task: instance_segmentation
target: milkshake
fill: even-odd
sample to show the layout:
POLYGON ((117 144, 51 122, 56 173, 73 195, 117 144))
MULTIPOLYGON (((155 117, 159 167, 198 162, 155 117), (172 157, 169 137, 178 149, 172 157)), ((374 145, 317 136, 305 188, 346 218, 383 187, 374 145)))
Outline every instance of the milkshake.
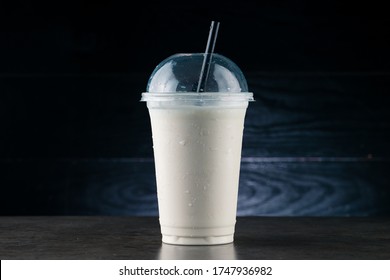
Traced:
POLYGON ((204 54, 178 54, 162 62, 153 73, 149 81, 147 92, 143 93, 142 100, 147 102, 152 130, 160 224, 163 242, 171 244, 194 245, 208 245, 229 243, 233 241, 236 215, 241 153, 245 114, 249 101, 253 100, 252 93, 248 93, 246 82, 240 70, 231 60, 214 53, 206 90, 200 93, 193 91, 197 88, 199 68, 204 54))

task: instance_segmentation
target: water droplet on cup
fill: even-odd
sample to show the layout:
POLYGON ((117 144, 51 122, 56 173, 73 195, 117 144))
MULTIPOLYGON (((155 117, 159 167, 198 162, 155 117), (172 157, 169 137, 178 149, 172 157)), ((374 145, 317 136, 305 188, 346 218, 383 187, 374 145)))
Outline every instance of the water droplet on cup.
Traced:
POLYGON ((179 141, 179 143, 180 145, 184 146, 188 143, 187 142, 186 140, 183 140, 179 141))

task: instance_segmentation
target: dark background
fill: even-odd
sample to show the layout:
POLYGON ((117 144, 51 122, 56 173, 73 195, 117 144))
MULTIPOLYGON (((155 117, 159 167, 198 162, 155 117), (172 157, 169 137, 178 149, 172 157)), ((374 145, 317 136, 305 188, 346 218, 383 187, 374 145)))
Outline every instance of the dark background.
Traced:
POLYGON ((257 102, 249 104, 245 126, 241 170, 238 215, 309 216, 386 216, 390 214, 390 79, 389 36, 390 18, 384 6, 375 2, 317 1, 203 1, 95 1, 18 1, 0 2, 0 215, 157 215, 157 205, 151 132, 146 104, 139 102, 141 92, 145 90, 148 77, 159 62, 177 52, 204 52, 211 20, 221 21, 216 51, 234 60, 244 73, 257 102))

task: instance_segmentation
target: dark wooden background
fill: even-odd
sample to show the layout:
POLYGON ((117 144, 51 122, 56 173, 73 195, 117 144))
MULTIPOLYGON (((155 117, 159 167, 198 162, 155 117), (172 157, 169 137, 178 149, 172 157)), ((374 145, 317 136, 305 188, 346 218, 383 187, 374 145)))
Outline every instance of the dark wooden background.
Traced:
POLYGON ((216 51, 234 60, 243 71, 256 100, 249 106, 245 124, 238 209, 238 215, 305 216, 390 216, 390 79, 389 36, 390 18, 384 6, 374 2, 318 1, 144 1, 108 1, 104 2, 72 1, 31 2, 24 1, 0 2, 0 215, 157 215, 157 205, 151 132, 146 104, 139 102, 141 92, 145 90, 148 77, 159 62, 172 54, 180 52, 200 52, 204 50, 211 20, 221 21, 216 51))

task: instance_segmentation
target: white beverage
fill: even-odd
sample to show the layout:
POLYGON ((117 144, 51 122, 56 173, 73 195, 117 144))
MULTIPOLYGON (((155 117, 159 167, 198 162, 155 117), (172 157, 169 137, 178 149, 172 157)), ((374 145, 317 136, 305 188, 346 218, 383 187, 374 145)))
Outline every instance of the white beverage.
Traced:
POLYGON ((174 244, 198 245, 205 244, 220 244, 232 242, 236 218, 237 200, 244 119, 248 102, 246 101, 237 106, 188 106, 184 105, 173 107, 149 107, 152 128, 160 221, 163 242, 174 244))
POLYGON ((182 245, 209 245, 229 243, 233 241, 235 227, 242 142, 245 115, 249 102, 254 100, 242 72, 234 62, 224 56, 214 53, 208 55, 201 53, 182 53, 170 56, 157 65, 149 79, 146 91, 142 93, 141 101, 147 102, 152 128, 160 224, 163 243, 182 245))

